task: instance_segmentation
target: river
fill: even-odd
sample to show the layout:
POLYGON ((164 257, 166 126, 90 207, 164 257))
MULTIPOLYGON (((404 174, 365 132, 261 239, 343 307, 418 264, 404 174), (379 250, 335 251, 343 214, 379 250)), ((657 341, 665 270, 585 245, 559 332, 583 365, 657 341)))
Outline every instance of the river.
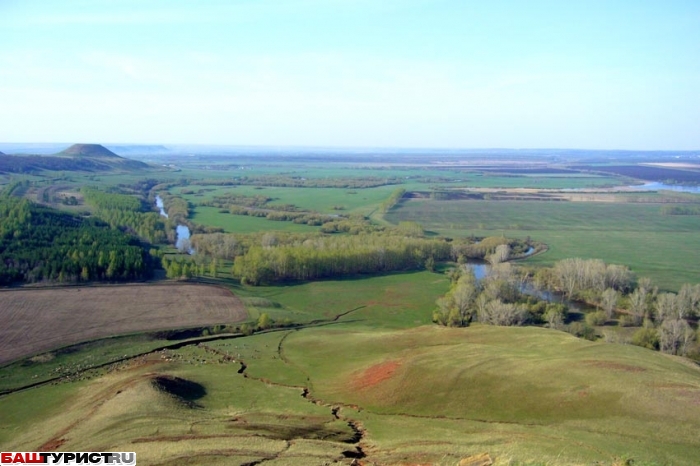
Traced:
MULTIPOLYGON (((568 307, 570 312, 582 312, 583 308, 580 303, 571 302, 559 294, 544 290, 540 290, 527 283, 520 287, 521 293, 538 298, 538 299, 552 303, 557 303, 566 305, 568 307)), ((480 261, 470 261, 465 265, 470 268, 474 274, 475 278, 480 281, 487 277, 490 267, 488 263, 480 261)))
MULTIPOLYGON (((190 230, 186 225, 178 224, 176 228, 176 247, 179 249, 184 249, 185 243, 189 243, 190 234, 190 230)), ((164 204, 162 199, 159 195, 155 197, 156 205, 160 211, 160 215, 168 219, 168 215, 164 208, 164 204)), ((195 250, 188 246, 187 247, 189 254, 194 254, 195 250)))
POLYGON ((679 192, 700 193, 700 186, 695 186, 673 185, 666 184, 659 182, 650 182, 640 185, 636 185, 628 186, 628 188, 632 188, 638 190, 647 190, 652 191, 663 190, 667 190, 679 192))

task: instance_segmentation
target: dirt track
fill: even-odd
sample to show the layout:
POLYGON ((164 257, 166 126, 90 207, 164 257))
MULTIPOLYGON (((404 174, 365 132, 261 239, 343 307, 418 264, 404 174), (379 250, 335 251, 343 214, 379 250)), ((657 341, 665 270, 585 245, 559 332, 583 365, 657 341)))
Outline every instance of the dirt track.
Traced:
POLYGON ((240 299, 224 288, 206 285, 188 284, 168 285, 136 285, 8 290, 0 291, 0 364, 74 343, 113 335, 155 330, 193 327, 243 321, 248 316, 240 299))

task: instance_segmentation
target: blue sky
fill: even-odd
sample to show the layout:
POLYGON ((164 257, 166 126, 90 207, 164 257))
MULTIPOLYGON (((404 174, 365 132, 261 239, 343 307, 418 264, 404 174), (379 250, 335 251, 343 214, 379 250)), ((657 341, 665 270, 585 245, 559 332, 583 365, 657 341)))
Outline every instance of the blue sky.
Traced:
POLYGON ((663 149, 700 149, 700 1, 608 1, 298 0, 185 1, 181 0, 0 0, 0 142, 180 143, 373 147, 663 149))

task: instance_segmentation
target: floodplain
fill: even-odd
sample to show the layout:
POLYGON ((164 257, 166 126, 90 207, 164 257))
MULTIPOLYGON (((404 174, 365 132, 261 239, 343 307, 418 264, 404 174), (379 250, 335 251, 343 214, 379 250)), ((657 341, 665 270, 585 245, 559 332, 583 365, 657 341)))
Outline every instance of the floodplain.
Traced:
MULTIPOLYGON (((320 464, 671 465, 695 465, 698 451, 700 369, 693 358, 666 354, 618 340, 609 342, 603 335, 617 320, 602 322, 588 340, 543 324, 508 328, 473 322, 463 329, 436 325, 431 317, 437 301, 452 288, 448 271, 459 266, 453 259, 402 271, 249 285, 233 274, 235 257, 212 259, 178 250, 171 244, 151 244, 154 257, 187 265, 188 275, 159 269, 145 284, 51 287, 36 284, 2 291, 3 346, 0 373, 0 445, 4 450, 136 451, 142 464, 320 464)), ((169 204, 197 235, 231 235, 230 247, 272 248, 284 240, 295 246, 325 235, 341 238, 352 231, 324 232, 324 222, 355 221, 367 235, 403 231, 440 241, 491 238, 529 238, 547 246, 514 264, 539 269, 566 258, 596 259, 629 266, 635 277, 649 277, 662 293, 700 282, 697 195, 633 191, 626 187, 649 180, 633 177, 640 163, 668 163, 672 156, 641 154, 633 161, 608 160, 612 168, 628 163, 631 169, 600 169, 600 153, 592 153, 585 168, 577 168, 584 153, 567 158, 559 154, 440 154, 340 155, 334 164, 332 155, 223 155, 143 157, 143 162, 161 162, 158 171, 139 173, 62 173, 45 172, 22 178, 28 184, 16 193, 59 209, 97 216, 100 209, 88 204, 66 205, 62 199, 84 186, 135 197, 153 208, 153 195, 169 196, 169 204), (397 202, 386 202, 399 191, 397 202)), ((674 167, 692 180, 696 169, 674 167)), ((654 181, 664 181, 667 172, 659 171, 654 181)))

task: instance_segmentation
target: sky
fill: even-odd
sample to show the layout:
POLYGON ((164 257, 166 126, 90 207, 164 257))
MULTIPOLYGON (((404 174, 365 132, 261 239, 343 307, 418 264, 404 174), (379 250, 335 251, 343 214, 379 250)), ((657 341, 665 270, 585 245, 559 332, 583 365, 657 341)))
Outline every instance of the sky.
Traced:
POLYGON ((655 150, 700 150, 700 2, 696 0, 617 0, 574 2, 553 1, 399 0, 0 0, 0 142, 50 142, 259 145, 273 146, 449 148, 561 148, 655 150))

